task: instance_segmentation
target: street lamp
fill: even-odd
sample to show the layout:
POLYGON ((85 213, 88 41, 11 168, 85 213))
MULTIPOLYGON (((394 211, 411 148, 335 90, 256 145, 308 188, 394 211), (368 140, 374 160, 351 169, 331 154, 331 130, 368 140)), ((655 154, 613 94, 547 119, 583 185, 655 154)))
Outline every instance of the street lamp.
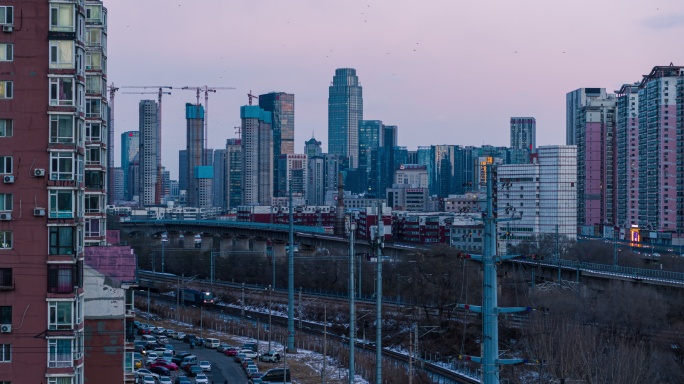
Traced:
POLYGON ((268 351, 272 350, 271 349, 272 335, 272 293, 273 288, 269 285, 268 289, 269 291, 269 326, 268 347, 268 351))
POLYGON ((165 246, 168 241, 169 241, 168 236, 166 232, 161 233, 161 245, 162 249, 161 264, 161 273, 165 273, 165 246))

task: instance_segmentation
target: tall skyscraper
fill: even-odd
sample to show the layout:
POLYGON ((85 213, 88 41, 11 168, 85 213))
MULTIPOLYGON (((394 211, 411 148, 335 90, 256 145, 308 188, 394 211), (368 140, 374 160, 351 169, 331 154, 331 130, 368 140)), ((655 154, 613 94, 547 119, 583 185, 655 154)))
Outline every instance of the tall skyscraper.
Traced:
POLYGON ((116 167, 110 170, 110 171, 114 173, 114 182, 113 189, 114 187, 113 200, 109 204, 113 204, 116 202, 125 200, 124 189, 124 175, 123 171, 120 167, 116 167))
POLYGON ((123 178, 124 182, 123 186, 124 192, 124 200, 131 200, 133 194, 134 194, 129 181, 129 165, 133 158, 138 154, 140 145, 139 131, 130 131, 121 133, 121 168, 123 172, 123 178))
POLYGON ((358 163, 357 167, 365 167, 369 172, 371 167, 370 160, 370 151, 382 145, 382 138, 384 133, 382 120, 361 120, 359 123, 359 146, 358 163))
POLYGON ((223 206, 226 210, 236 208, 242 204, 242 167, 243 161, 242 144, 241 139, 232 138, 234 139, 228 139, 226 143, 226 152, 225 159, 226 163, 224 167, 225 171, 224 203, 223 206))
POLYGON ((312 135, 312 138, 309 140, 305 142, 304 154, 305 154, 310 158, 316 156, 321 156, 322 154, 321 142, 316 140, 312 135))
POLYGON ((191 207, 199 207, 199 184, 195 168, 205 164, 204 137, 204 106, 186 103, 185 107, 186 115, 186 137, 187 167, 187 205, 191 207))
POLYGON ((587 100, 598 99, 606 99, 606 92, 605 88, 580 88, 566 94, 566 145, 577 145, 577 135, 576 131, 579 109, 587 104, 587 100))
MULTIPOLYGON (((271 92, 271 93, 259 95, 259 107, 263 110, 271 113, 272 128, 273 134, 273 142, 274 186, 278 186, 279 168, 279 158, 281 154, 294 154, 295 109, 295 95, 282 92, 271 92)), ((279 196, 278 190, 276 190, 274 195, 279 196)))
POLYGON ((272 114, 256 106, 242 106, 239 111, 242 122, 241 130, 242 134, 241 140, 243 157, 242 170, 242 184, 243 192, 242 205, 270 205, 273 195, 273 135, 271 125, 272 114))
POLYGON ((633 84, 625 84, 616 92, 617 96, 616 124, 617 164, 616 178, 617 202, 616 225, 622 228, 628 228, 639 223, 639 168, 638 164, 639 158, 639 121, 638 116, 639 104, 638 83, 633 84))
POLYGON ((157 200, 156 192, 159 173, 158 165, 159 163, 158 157, 162 154, 158 153, 159 147, 159 140, 160 136, 158 120, 158 105, 156 101, 152 100, 142 100, 139 104, 139 131, 140 139, 139 160, 140 164, 139 201, 140 206, 149 206, 154 205, 157 200))
POLYGON ((323 205, 325 201, 326 186, 325 171, 325 156, 314 156, 312 157, 308 157, 307 166, 307 204, 312 205, 323 205))
POLYGON ((336 69, 332 84, 329 88, 328 111, 328 149, 329 153, 349 158, 349 167, 354 168, 358 167, 359 153, 359 121, 363 120, 363 105, 362 88, 359 84, 355 69, 349 68, 336 69))
POLYGON ((227 149, 217 149, 213 151, 213 162, 212 162, 214 174, 213 175, 213 206, 225 209, 225 204, 226 170, 226 161, 227 149))
POLYGON ((534 117, 510 117, 510 148, 523 149, 533 151, 536 147, 536 121, 534 117))
POLYGON ((179 181, 178 179, 179 185, 179 190, 183 190, 187 191, 188 187, 188 181, 187 183, 188 173, 188 163, 187 150, 183 149, 184 150, 179 150, 179 181))

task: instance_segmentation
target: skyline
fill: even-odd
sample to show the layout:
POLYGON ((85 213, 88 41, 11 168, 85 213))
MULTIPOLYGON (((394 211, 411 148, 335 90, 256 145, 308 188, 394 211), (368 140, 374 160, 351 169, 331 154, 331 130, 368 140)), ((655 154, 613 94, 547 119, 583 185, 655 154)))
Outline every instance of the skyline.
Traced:
MULTIPOLYGON (((209 148, 224 148, 226 139, 236 137, 233 127, 240 125, 239 107, 247 104, 247 93, 289 92, 295 94, 295 153, 303 153, 304 143, 314 135, 327 153, 327 92, 336 68, 355 68, 364 92, 364 118, 399 126, 399 144, 412 150, 423 144, 508 145, 510 116, 534 116, 537 122, 537 145, 565 144, 565 93, 581 87, 605 87, 610 93, 624 83, 639 81, 654 65, 682 64, 684 53, 674 51, 684 26, 684 5, 667 0, 644 4, 637 1, 559 4, 528 0, 525 8, 501 1, 485 4, 453 4, 447 1, 435 1, 428 7, 404 1, 354 2, 343 8, 331 4, 308 2, 228 4, 215 0, 202 1, 205 7, 192 6, 192 1, 176 0, 173 7, 163 0, 144 1, 120 0, 105 2, 109 12, 108 82, 117 86, 166 85, 177 87, 189 85, 233 86, 237 89, 210 94, 208 113, 209 123, 209 148), (163 18, 150 18, 160 7, 164 7, 163 18)), ((184 103, 195 102, 195 93, 175 89, 163 99, 162 161, 175 180, 178 176, 178 150, 185 147, 184 103)), ((115 164, 120 162, 120 132, 138 129, 137 107, 144 95, 122 95, 122 89, 115 97, 115 164)))

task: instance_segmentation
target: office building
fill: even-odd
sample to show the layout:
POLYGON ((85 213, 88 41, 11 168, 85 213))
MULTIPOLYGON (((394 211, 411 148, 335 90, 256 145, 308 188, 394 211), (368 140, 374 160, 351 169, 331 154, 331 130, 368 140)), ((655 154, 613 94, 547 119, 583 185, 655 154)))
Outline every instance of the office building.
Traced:
MULTIPOLYGON (((271 113, 272 128, 273 134, 273 153, 274 175, 273 185, 277 187, 279 183, 278 178, 280 174, 278 168, 280 154, 294 154, 295 109, 295 99, 294 94, 290 94, 283 92, 270 92, 270 93, 259 95, 259 107, 265 111, 271 113)), ((278 196, 278 190, 273 192, 278 196)))
POLYGON ((213 162, 212 162, 214 174, 213 175, 213 207, 225 208, 226 174, 226 161, 227 149, 218 149, 213 151, 213 162))
POLYGON ((242 166, 242 205, 270 205, 273 195, 273 138, 271 126, 271 113, 265 111, 257 106, 243 106, 239 109, 242 123, 241 130, 241 138, 243 159, 242 166))
POLYGON ((604 88, 580 88, 566 94, 566 145, 577 145, 577 121, 579 117, 579 109, 585 106, 589 100, 599 100, 607 98, 606 89, 604 88))
POLYGON ((201 105, 186 103, 185 107, 186 117, 186 146, 187 160, 186 164, 187 174, 187 205, 191 207, 199 207, 199 199, 200 189, 197 176, 195 173, 197 167, 205 165, 204 136, 204 107, 201 105))
POLYGON ((363 105, 362 88, 359 84, 355 69, 349 68, 336 69, 332 83, 329 88, 328 111, 328 153, 349 158, 349 168, 356 168, 359 160, 359 141, 358 137, 359 129, 359 121, 363 120, 363 105))
POLYGON ((129 181, 129 164, 136 155, 138 154, 140 145, 139 131, 129 131, 121 133, 121 168, 123 171, 124 187, 124 200, 132 200, 132 195, 134 194, 129 181))
POLYGON ((187 191, 188 185, 187 179, 188 175, 188 169, 187 165, 188 163, 187 150, 183 149, 184 150, 179 150, 179 180, 178 179, 179 185, 179 189, 187 191))
POLYGON ((290 187, 292 190, 292 195, 306 199, 306 193, 308 176, 307 157, 305 154, 284 154, 279 156, 279 172, 281 173, 278 177, 279 184, 278 187, 281 196, 289 196, 290 187))
POLYGON ((576 146, 542 146, 538 148, 538 156, 535 162, 528 164, 497 165, 498 203, 498 218, 520 217, 520 220, 499 222, 497 238, 499 252, 503 253, 507 251, 508 247, 541 234, 560 235, 572 240, 576 239, 577 207, 577 198, 576 193, 577 185, 576 146))
POLYGON ((139 203, 140 207, 153 205, 159 203, 158 190, 161 186, 157 185, 161 176, 159 167, 160 163, 160 147, 159 142, 160 136, 158 103, 153 100, 142 100, 139 104, 139 133, 140 137, 139 158, 140 173, 139 189, 139 203))
POLYGON ((226 149, 224 171, 225 169, 224 184, 224 201, 222 205, 225 210, 235 209, 242 204, 242 166, 243 162, 242 145, 241 139, 228 139, 226 143, 226 149))
POLYGON ((382 140, 384 131, 383 128, 384 126, 381 120, 360 120, 359 125, 359 154, 358 167, 364 167, 369 171, 371 167, 370 160, 370 151, 379 147, 382 146, 383 141, 382 140))
POLYGON ((318 141, 312 136, 313 137, 309 140, 305 142, 304 154, 305 154, 310 158, 316 156, 321 156, 322 154, 322 150, 321 146, 322 142, 318 141))
POLYGON ((325 184, 325 157, 321 156, 308 157, 307 166, 307 194, 306 198, 308 206, 309 205, 319 206, 324 204, 326 191, 325 184))
POLYGON ((108 171, 113 172, 114 176, 114 181, 113 190, 114 188, 113 197, 113 201, 108 202, 111 204, 115 204, 117 202, 125 200, 124 187, 124 174, 122 168, 116 167, 108 171))
POLYGON ((536 148, 536 121, 534 117, 510 117, 510 148, 523 149, 533 152, 536 148))

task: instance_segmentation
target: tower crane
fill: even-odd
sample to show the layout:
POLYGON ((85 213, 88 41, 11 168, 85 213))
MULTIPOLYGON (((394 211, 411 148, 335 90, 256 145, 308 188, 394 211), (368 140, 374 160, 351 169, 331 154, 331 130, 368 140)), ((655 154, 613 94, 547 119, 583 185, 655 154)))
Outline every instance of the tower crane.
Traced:
POLYGON ((172 86, 123 86, 120 88, 131 89, 157 89, 157 92, 122 92, 126 94, 158 94, 157 139, 157 162, 156 166, 157 170, 157 181, 155 187, 155 204, 161 204, 162 184, 162 175, 161 152, 162 130, 162 96, 165 94, 170 95, 171 93, 172 86))
POLYGON ((251 89, 247 95, 249 100, 249 101, 248 105, 252 106, 252 100, 254 99, 258 99, 258 96, 253 95, 251 91, 251 89))
MULTIPOLYGON (((234 90, 236 87, 212 87, 206 85, 202 86, 188 86, 180 87, 180 89, 185 90, 192 90, 196 91, 197 105, 198 110, 199 108, 200 93, 204 91, 205 100, 204 123, 204 138, 202 158, 204 164, 205 158, 205 154, 207 149, 208 127, 208 96, 209 92, 215 93, 220 90, 234 90)), ((199 113, 198 116, 199 119, 199 113)))
POLYGON ((115 95, 119 88, 112 83, 107 88, 109 92, 109 105, 111 109, 110 118, 110 125, 108 128, 107 157, 107 163, 108 167, 107 172, 107 177, 108 181, 107 190, 109 204, 113 204, 114 200, 114 145, 114 105, 115 95))

